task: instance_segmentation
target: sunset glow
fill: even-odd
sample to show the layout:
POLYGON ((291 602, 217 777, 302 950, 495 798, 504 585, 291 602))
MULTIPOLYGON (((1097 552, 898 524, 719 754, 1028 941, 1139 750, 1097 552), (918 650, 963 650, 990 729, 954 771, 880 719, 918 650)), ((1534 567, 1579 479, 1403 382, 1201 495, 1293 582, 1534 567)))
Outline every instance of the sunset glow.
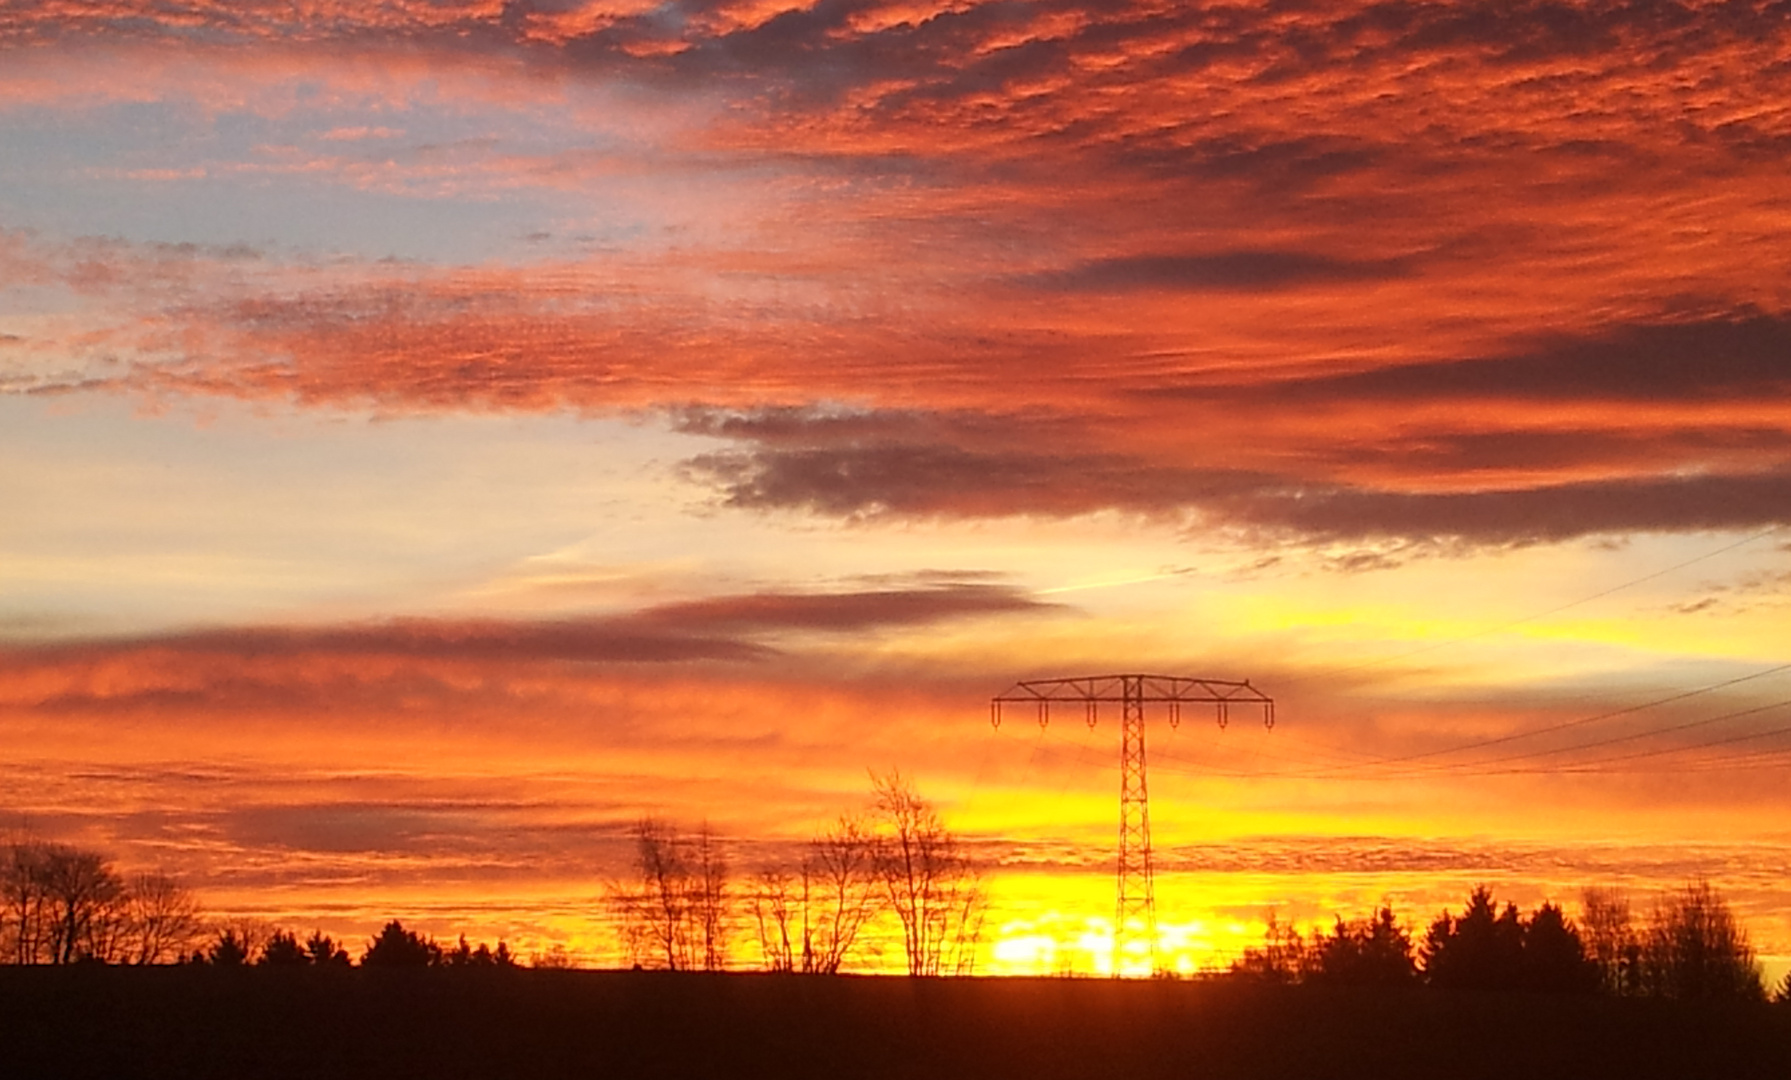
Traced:
MULTIPOLYGON (((1525 907, 1619 885, 1644 912, 1660 892, 1702 877, 1731 899, 1772 974, 1791 964, 1791 124, 1791 24, 1774 4, 1255 2, 1208 5, 930 0, 0 2, 0 826, 181 874, 209 909, 363 940, 388 919, 611 966, 622 954, 599 901, 643 815, 717 830, 741 876, 782 863, 899 768, 977 853, 992 898, 978 971, 1107 975, 1112 966, 1119 712, 989 721, 989 699, 1019 680, 1123 671, 1251 680, 1277 700, 1277 724, 1151 713, 1147 740, 1163 963, 1184 973, 1223 967, 1274 918, 1306 928, 1389 904, 1415 923, 1484 884, 1525 907)), ((898 968, 899 942, 881 937, 857 968, 898 968)))

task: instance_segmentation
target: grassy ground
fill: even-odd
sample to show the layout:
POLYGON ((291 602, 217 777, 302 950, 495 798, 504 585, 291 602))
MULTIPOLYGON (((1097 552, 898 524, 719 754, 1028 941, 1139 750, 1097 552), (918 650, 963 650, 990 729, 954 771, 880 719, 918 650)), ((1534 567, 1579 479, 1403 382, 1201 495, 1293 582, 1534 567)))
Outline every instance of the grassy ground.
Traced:
POLYGON ((1113 1078, 1351 1077, 1540 1078, 1791 1078, 1791 1009, 1562 998, 1252 986, 1245 984, 1046 979, 928 980, 562 971, 427 971, 0 968, 0 1073, 25 1077, 325 1078, 739 1077, 1113 1078))

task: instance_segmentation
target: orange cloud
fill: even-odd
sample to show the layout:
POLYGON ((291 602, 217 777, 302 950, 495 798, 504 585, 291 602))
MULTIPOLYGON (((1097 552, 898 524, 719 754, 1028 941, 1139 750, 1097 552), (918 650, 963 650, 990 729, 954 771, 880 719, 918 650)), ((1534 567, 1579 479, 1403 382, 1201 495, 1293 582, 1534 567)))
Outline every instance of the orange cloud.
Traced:
MULTIPOLYGON (((684 474, 740 508, 796 508, 828 514, 950 516, 1069 515, 1110 508, 1316 537, 1398 536, 1512 543, 1608 532, 1755 528, 1781 521, 1791 449, 1791 379, 1779 358, 1791 352, 1786 320, 1766 313, 1702 313, 1495 339, 1485 351, 1457 354, 1396 350, 1335 363, 1252 360, 1250 347, 1216 357, 1165 348, 1115 326, 977 328, 979 298, 916 288, 907 302, 927 314, 925 334, 908 333, 892 315, 862 315, 820 283, 812 306, 752 297, 753 278, 773 283, 791 270, 726 256, 726 272, 682 256, 454 269, 281 263, 253 253, 93 242, 57 247, 14 235, 5 256, 19 278, 69 290, 90 310, 62 321, 67 335, 19 341, 27 354, 106 357, 71 376, 61 361, 25 388, 288 399, 315 406, 541 411, 564 408, 665 412, 681 430, 734 443, 688 462, 684 474), (745 275, 737 300, 699 301, 701 283, 715 273, 745 275)), ((1339 310, 1357 284, 1336 262, 1236 251, 1213 259, 1101 261, 1075 272, 1115 283, 1113 321, 1139 283, 1201 289, 1212 273, 1242 277, 1246 295, 1339 310)), ((1005 311, 1042 310, 1067 283, 1055 277, 1005 311)), ((1313 357, 1329 327, 1301 346, 1313 357)))

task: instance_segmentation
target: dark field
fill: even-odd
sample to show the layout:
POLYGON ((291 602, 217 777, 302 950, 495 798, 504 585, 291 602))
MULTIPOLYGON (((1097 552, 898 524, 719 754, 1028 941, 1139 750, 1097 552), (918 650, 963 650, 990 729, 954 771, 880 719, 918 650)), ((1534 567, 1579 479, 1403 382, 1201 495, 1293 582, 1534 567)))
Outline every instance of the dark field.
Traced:
POLYGON ((1791 1008, 1583 998, 1264 986, 1230 982, 1126 982, 1056 979, 911 979, 604 972, 0 968, 0 1074, 24 1077, 871 1077, 985 1078, 1130 1077, 1250 1077, 1645 1078, 1791 1077, 1791 1008))

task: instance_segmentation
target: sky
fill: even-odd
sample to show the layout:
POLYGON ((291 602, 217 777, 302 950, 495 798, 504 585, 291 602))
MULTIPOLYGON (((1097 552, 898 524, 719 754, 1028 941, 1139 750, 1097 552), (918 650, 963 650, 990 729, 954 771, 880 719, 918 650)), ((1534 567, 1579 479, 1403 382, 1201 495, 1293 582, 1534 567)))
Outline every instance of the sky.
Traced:
POLYGON ((1276 699, 1276 721, 1146 718, 1163 954, 1183 970, 1225 963, 1275 916, 1304 926, 1388 903, 1419 925, 1481 883, 1526 907, 1613 885, 1644 912, 1663 891, 1702 877, 1731 899, 1770 966, 1791 956, 1791 70, 1791 4, 1350 0, 1205 4, 896 0, 281 0, 0 0, 0 825, 180 873, 212 911, 364 936, 387 920, 616 962, 599 896, 626 871, 629 827, 646 814, 727 837, 741 873, 787 861, 891 769, 907 775, 984 862, 992 903, 981 971, 1098 973, 1109 960, 1119 773, 1117 713, 989 720, 988 701, 1018 680, 1128 671, 1249 681, 1276 699))

